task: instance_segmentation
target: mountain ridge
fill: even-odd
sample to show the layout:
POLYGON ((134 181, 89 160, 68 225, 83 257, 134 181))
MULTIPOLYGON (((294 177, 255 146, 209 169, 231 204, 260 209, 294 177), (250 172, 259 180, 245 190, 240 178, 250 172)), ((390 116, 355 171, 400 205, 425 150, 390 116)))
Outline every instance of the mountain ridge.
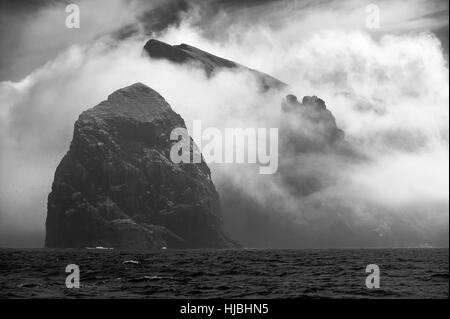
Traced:
POLYGON ((243 70, 251 73, 258 81, 258 83, 263 91, 267 91, 271 89, 275 89, 279 90, 287 87, 288 85, 280 80, 270 75, 247 67, 238 63, 212 54, 192 46, 186 44, 174 45, 170 45, 164 42, 155 39, 151 39, 144 45, 144 52, 150 57, 156 59, 164 59, 174 63, 182 64, 185 63, 192 63, 202 68, 205 72, 207 76, 211 76, 216 72, 222 69, 230 69, 243 70))

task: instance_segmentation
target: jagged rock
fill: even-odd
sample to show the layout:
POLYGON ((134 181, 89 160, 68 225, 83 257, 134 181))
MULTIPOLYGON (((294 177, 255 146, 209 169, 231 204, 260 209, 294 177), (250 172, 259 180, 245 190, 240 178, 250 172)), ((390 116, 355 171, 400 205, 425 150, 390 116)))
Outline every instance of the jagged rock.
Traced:
POLYGON ((315 96, 305 96, 300 103, 295 95, 290 94, 283 99, 281 105, 282 113, 280 131, 280 152, 281 156, 279 162, 279 179, 288 190, 298 198, 309 196, 329 186, 331 178, 325 175, 327 171, 326 167, 329 163, 323 162, 327 158, 333 158, 337 156, 344 156, 349 162, 357 157, 356 153, 345 139, 345 133, 337 126, 335 118, 322 99, 315 96), (315 158, 312 164, 310 158, 315 158), (318 163, 320 158, 323 163, 318 163), (327 155, 324 157, 317 154, 327 155))
POLYGON ((328 110, 324 101, 316 96, 305 96, 300 103, 295 95, 290 94, 285 97, 281 104, 282 110, 287 118, 286 121, 284 120, 283 134, 282 134, 288 149, 304 153, 315 151, 323 152, 343 145, 345 135, 343 131, 337 127, 336 120, 332 113, 328 110))
POLYGON ((151 57, 155 59, 164 59, 176 63, 191 63, 200 67, 210 76, 221 69, 235 69, 246 70, 255 76, 263 90, 286 88, 287 84, 269 75, 253 69, 244 66, 237 63, 211 54, 189 45, 185 44, 177 45, 173 46, 151 38, 144 47, 144 51, 151 57))
POLYGON ((51 192, 48 199, 46 247, 82 247, 95 246, 142 249, 169 247, 202 248, 213 248, 234 247, 233 243, 222 233, 219 197, 211 180, 209 167, 203 162, 198 164, 174 164, 170 159, 170 149, 175 141, 170 141, 170 133, 174 128, 185 127, 184 121, 157 92, 142 84, 138 83, 115 92, 97 106, 82 113, 75 124, 73 138, 69 150, 57 168, 51 192))

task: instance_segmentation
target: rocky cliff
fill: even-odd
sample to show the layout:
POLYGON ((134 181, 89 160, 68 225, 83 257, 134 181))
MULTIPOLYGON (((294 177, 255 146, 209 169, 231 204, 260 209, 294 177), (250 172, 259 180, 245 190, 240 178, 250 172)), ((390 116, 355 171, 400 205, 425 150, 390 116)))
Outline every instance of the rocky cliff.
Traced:
MULTIPOLYGON (((335 185, 334 164, 340 160, 346 163, 362 160, 362 156, 346 141, 344 132, 338 126, 334 116, 323 100, 315 96, 306 96, 300 99, 291 94, 282 99, 279 127, 279 165, 278 170, 271 180, 284 194, 284 198, 295 199, 297 207, 293 208, 286 206, 276 197, 272 200, 267 200, 262 204, 247 191, 247 185, 239 185, 222 179, 219 183, 226 228, 245 245, 255 247, 302 247, 321 246, 320 239, 325 238, 326 243, 331 238, 338 244, 351 241, 353 237, 351 229, 337 216, 331 214, 322 214, 327 203, 320 202, 320 193, 335 185), (300 222, 296 219, 300 210, 303 216, 311 216, 300 222), (314 202, 315 197, 319 198, 318 202, 314 202), (315 242, 308 242, 313 237, 315 242)), ((186 44, 173 46, 156 40, 149 40, 143 50, 153 59, 162 59, 178 64, 188 64, 204 70, 208 78, 221 70, 243 70, 255 76, 264 92, 271 89, 279 91, 275 94, 286 93, 290 89, 288 85, 273 77, 226 59, 211 54, 186 44)), ((252 179, 260 179, 260 184, 267 184, 270 177, 252 176, 252 179)), ((268 192, 266 196, 275 195, 268 192)), ((274 109, 279 107, 274 104, 274 109)))
POLYGON ((48 199, 48 214, 46 224, 46 247, 75 247, 100 246, 122 248, 145 249, 166 247, 201 248, 221 248, 235 246, 222 232, 219 198, 210 176, 209 168, 204 162, 197 164, 174 164, 169 157, 171 147, 175 142, 169 140, 172 129, 185 126, 184 121, 157 92, 142 84, 138 83, 115 92, 97 106, 82 113, 75 124, 73 138, 69 150, 57 168, 51 192, 48 199))
POLYGON ((282 133, 283 141, 285 145, 284 152, 304 153, 315 152, 326 152, 332 150, 336 150, 346 145, 344 139, 345 133, 337 127, 335 118, 322 99, 315 96, 304 96, 300 103, 295 95, 288 95, 282 101, 281 106, 283 113, 282 122, 283 120, 282 133))
POLYGON ((267 74, 247 67, 232 61, 216 56, 192 46, 185 44, 175 45, 173 46, 160 41, 151 38, 144 47, 144 52, 154 59, 164 59, 178 64, 189 63, 202 68, 209 77, 222 69, 232 69, 246 71, 255 76, 262 90, 266 91, 270 89, 280 89, 285 88, 287 84, 267 74))

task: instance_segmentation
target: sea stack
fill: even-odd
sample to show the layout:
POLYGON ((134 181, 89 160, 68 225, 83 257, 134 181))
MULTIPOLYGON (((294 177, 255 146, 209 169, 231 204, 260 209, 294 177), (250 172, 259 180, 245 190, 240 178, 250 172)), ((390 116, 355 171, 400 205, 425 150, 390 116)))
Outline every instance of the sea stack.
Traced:
POLYGON ((207 163, 185 164, 174 164, 170 158, 170 148, 176 141, 170 141, 170 134, 174 128, 185 128, 185 122, 156 91, 140 83, 136 83, 111 94, 106 101, 82 113, 75 124, 73 138, 69 150, 57 168, 48 202, 48 214, 46 224, 46 247, 77 248, 101 246, 128 249, 179 248, 227 248, 236 246, 223 232, 219 197, 211 178, 207 163))

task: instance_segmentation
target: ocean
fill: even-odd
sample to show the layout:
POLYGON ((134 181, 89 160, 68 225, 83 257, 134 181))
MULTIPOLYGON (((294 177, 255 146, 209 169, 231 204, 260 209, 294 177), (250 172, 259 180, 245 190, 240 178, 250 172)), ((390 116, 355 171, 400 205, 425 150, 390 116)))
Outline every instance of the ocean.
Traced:
POLYGON ((318 250, 258 250, 254 249, 226 250, 175 250, 145 251, 46 249, 0 249, 0 298, 151 298, 281 298, 285 299, 298 298, 449 298, 449 249, 378 249, 318 250), (370 264, 378 265, 380 272, 380 287, 376 289, 366 288, 366 266, 370 264), (78 265, 80 273, 80 288, 68 289, 66 285, 66 267, 70 264, 78 265))

